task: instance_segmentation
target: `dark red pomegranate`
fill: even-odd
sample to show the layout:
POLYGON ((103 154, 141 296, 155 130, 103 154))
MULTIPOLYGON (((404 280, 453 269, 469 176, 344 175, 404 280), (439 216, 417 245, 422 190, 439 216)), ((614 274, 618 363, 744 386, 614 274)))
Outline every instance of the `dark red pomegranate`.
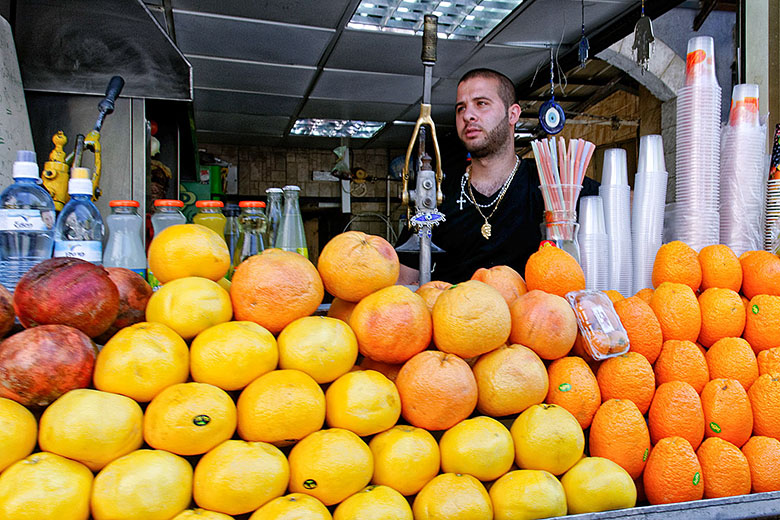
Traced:
POLYGON ((12 302, 12 295, 4 286, 0 285, 0 337, 4 336, 12 329, 15 319, 15 315, 12 302))
POLYGON ((12 399, 26 406, 46 406, 68 391, 74 389, 87 387, 91 382, 97 350, 91 339, 82 332, 72 327, 61 325, 43 325, 18 332, 0 343, 0 396, 12 399))
POLYGON ((13 298, 13 307, 22 325, 27 328, 48 324, 59 324, 75 327, 91 337, 95 337, 105 332, 116 318, 119 310, 119 291, 107 272, 103 267, 79 259, 62 257, 46 260, 34 266, 18 282, 13 298))
POLYGON ((145 311, 147 303, 153 292, 152 288, 140 275, 129 269, 118 267, 106 267, 109 276, 119 290, 120 301, 118 314, 115 320, 106 332, 97 337, 96 341, 101 344, 105 344, 114 334, 123 328, 145 320, 145 311))

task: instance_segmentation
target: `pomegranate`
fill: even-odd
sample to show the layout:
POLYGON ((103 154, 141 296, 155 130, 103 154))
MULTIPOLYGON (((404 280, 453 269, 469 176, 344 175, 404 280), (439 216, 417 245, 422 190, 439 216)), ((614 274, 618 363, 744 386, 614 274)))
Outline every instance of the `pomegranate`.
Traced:
POLYGON ((12 295, 4 286, 0 285, 0 337, 5 336, 10 331, 14 324, 15 319, 15 315, 12 303, 12 295))
POLYGON ((91 337, 95 337, 105 332, 117 317, 119 309, 119 290, 103 267, 79 259, 62 257, 46 260, 34 266, 20 280, 13 295, 13 306, 21 324, 26 328, 47 324, 59 324, 75 327, 91 337))
POLYGON ((151 286, 138 274, 128 269, 119 267, 107 267, 106 272, 119 290, 119 310, 116 318, 107 331, 96 338, 97 343, 104 344, 117 332, 123 328, 145 320, 145 311, 147 303, 153 292, 151 286))
POLYGON ((77 388, 85 388, 91 383, 97 350, 91 339, 78 329, 63 325, 42 325, 14 334, 0 343, 0 396, 12 399, 26 406, 46 406, 68 391, 77 388))

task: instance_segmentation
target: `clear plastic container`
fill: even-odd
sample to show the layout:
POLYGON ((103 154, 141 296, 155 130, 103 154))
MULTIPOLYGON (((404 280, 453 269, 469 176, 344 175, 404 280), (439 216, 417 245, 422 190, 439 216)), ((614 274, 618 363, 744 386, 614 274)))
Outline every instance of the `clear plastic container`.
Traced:
POLYGON ((283 190, 279 188, 268 188, 266 191, 268 201, 267 206, 267 219, 268 221, 266 237, 266 247, 271 248, 276 247, 276 240, 282 216, 282 202, 283 190))
POLYGON ((267 230, 267 221, 264 210, 265 206, 265 202, 253 201, 241 201, 239 205, 241 212, 238 218, 239 226, 239 234, 233 258, 233 265, 236 267, 242 262, 248 258, 265 250, 264 237, 267 230))
POLYGON ((630 347, 629 338, 615 310, 611 300, 604 292, 595 290, 570 291, 566 296, 573 310, 582 336, 584 340, 584 347, 594 360, 601 360, 627 353, 630 347))
POLYGON ((193 218, 193 223, 205 226, 211 229, 220 235, 224 240, 224 234, 226 222, 226 218, 222 212, 224 205, 221 201, 204 200, 195 202, 199 212, 193 218))
POLYGON ((32 266, 51 257, 52 253, 55 221, 55 207, 51 196, 41 184, 35 152, 29 151, 18 151, 16 161, 13 166, 14 183, 5 189, 0 196, 0 283, 12 293, 18 281, 32 266))
MULTIPOLYGON (((154 202, 155 211, 151 218, 152 225, 155 237, 165 229, 174 225, 186 224, 186 218, 181 211, 184 205, 183 201, 172 199, 159 199, 154 202)), ((154 292, 162 285, 149 268, 147 272, 147 279, 154 292)))
POLYGON ((100 265, 102 261, 102 244, 104 233, 104 224, 101 214, 91 199, 93 191, 91 175, 87 168, 73 168, 69 184, 69 190, 70 200, 63 208, 58 217, 55 225, 54 242, 54 257, 70 257, 82 259, 100 265))
POLYGON ((275 243, 275 247, 288 251, 296 252, 308 258, 308 252, 301 213, 299 206, 299 196, 300 188, 297 186, 286 186, 283 188, 284 202, 284 208, 277 237, 275 243))
POLYGON ((103 257, 103 266, 108 267, 120 267, 130 269, 146 279, 146 268, 147 264, 144 246, 142 238, 143 220, 137 213, 139 202, 131 200, 112 200, 109 204, 113 212, 105 219, 108 230, 108 237, 103 257))

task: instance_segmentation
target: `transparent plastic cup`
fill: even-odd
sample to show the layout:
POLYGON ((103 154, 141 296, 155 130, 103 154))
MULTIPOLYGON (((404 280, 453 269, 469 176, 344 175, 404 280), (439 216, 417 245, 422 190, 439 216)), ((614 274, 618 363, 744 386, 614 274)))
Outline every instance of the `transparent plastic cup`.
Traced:
POLYGON ((685 85, 717 84, 715 72, 714 47, 714 39, 710 36, 698 36, 689 39, 688 44, 686 60, 686 64, 685 85))
MULTIPOLYGON (((576 209, 577 199, 582 188, 582 184, 556 184, 544 185, 539 186, 543 196, 546 211, 563 211, 574 212, 576 209)), ((575 220, 576 216, 571 219, 575 220)))
POLYGON ((753 127, 757 127, 759 123, 759 86, 756 84, 738 84, 733 87, 729 121, 729 126, 737 126, 744 125, 753 127))
POLYGON ((580 205, 579 220, 581 233, 588 234, 602 234, 606 235, 606 228, 602 200, 600 196, 585 196, 580 201, 580 205))
POLYGON ((637 168, 637 172, 666 172, 662 136, 657 134, 643 135, 640 139, 638 163, 637 168))
POLYGON ((607 185, 628 185, 626 151, 621 148, 612 148, 605 150, 602 173, 602 186, 607 185))

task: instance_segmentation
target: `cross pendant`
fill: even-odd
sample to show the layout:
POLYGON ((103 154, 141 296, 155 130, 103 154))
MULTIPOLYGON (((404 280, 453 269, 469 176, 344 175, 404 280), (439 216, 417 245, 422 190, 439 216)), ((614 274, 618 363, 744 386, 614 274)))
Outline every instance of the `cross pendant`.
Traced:
POLYGON ((460 198, 455 201, 459 204, 459 209, 462 210, 463 208, 463 204, 467 202, 464 198, 463 195, 463 193, 461 193, 460 198))

